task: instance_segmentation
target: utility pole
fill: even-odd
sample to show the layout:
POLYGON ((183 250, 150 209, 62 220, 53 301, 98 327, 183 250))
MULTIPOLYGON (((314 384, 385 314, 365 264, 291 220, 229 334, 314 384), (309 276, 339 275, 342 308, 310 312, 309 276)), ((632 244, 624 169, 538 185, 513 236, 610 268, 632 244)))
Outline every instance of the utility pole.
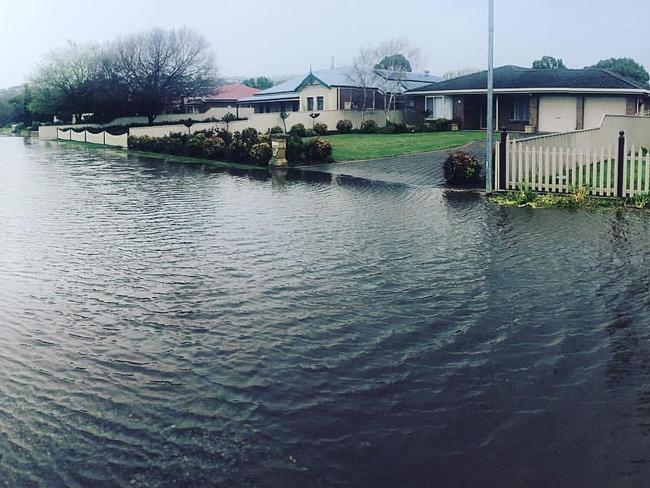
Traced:
POLYGON ((488 23, 488 65, 487 88, 487 142, 485 170, 486 182, 486 193, 491 193, 493 190, 492 178, 493 160, 493 134, 494 130, 493 111, 493 84, 494 86, 493 73, 494 69, 493 62, 494 30, 494 0, 488 0, 489 4, 488 23))

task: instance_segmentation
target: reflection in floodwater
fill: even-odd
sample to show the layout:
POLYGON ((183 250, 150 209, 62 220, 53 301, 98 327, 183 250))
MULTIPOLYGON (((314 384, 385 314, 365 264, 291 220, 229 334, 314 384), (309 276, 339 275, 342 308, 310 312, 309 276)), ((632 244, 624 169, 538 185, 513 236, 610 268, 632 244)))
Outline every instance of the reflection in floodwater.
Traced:
POLYGON ((279 172, 176 163, 76 145, 0 138, 0 281, 0 479, 9 486, 424 486, 575 487, 644 486, 650 475, 650 410, 648 325, 650 318, 647 214, 498 208, 476 193, 297 169, 279 172))

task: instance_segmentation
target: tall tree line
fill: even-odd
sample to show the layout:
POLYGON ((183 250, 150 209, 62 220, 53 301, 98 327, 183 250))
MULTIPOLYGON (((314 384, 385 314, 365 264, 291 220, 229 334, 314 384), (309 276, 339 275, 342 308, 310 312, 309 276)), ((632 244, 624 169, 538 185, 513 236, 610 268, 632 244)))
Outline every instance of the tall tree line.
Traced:
POLYGON ((60 118, 70 118, 75 115, 79 121, 82 114, 91 113, 96 120, 110 120, 118 116, 135 115, 146 115, 150 123, 171 103, 181 101, 186 97, 200 96, 209 93, 216 85, 216 67, 213 55, 205 38, 194 30, 183 28, 170 30, 156 29, 142 33, 125 36, 104 44, 78 44, 70 42, 64 47, 49 53, 31 82, 32 93, 29 110, 42 116, 56 116, 60 118))

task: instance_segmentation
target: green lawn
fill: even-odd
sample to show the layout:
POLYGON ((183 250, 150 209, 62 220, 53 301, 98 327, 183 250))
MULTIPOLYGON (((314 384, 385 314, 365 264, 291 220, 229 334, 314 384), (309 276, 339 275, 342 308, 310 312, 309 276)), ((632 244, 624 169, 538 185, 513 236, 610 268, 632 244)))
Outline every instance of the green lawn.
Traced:
POLYGON ((370 159, 382 157, 424 152, 452 148, 464 145, 470 142, 484 139, 486 136, 484 131, 464 131, 452 132, 445 132, 390 134, 345 134, 324 136, 324 138, 331 142, 333 149, 333 158, 337 161, 346 161, 370 159))

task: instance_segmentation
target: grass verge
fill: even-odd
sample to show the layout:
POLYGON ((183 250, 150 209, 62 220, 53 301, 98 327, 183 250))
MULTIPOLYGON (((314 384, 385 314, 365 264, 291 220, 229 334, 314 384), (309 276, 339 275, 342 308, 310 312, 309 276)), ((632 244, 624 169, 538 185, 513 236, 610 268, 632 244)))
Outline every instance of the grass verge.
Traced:
POLYGON ((409 133, 399 134, 335 134, 322 137, 331 143, 333 147, 333 157, 335 161, 352 161, 378 158, 433 151, 458 147, 485 138, 485 131, 462 131, 450 132, 409 133))

